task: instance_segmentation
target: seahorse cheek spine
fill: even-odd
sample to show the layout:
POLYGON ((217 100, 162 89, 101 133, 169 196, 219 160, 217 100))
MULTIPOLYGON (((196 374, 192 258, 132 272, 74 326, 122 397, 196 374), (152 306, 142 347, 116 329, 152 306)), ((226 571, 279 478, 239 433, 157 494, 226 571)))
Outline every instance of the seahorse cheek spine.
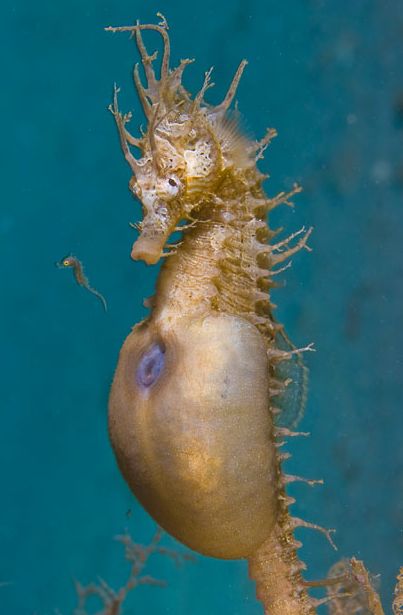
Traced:
POLYGON ((136 327, 127 339, 122 349, 111 393, 109 426, 111 438, 121 470, 130 487, 143 505, 162 527, 188 546, 203 554, 228 559, 248 557, 268 536, 275 521, 277 510, 277 499, 271 418, 268 412, 267 354, 264 342, 255 327, 241 318, 226 315, 177 318, 173 323, 153 320, 136 327), (145 391, 137 384, 135 374, 142 355, 156 340, 163 344, 165 351, 165 366, 156 383, 145 391))

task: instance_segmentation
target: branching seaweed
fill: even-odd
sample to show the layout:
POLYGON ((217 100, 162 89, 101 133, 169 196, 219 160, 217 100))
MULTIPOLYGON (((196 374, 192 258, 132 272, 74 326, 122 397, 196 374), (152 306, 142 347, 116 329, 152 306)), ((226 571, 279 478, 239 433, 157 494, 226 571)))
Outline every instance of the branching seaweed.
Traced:
POLYGON ((124 546, 125 552, 125 558, 130 564, 130 569, 126 582, 117 589, 113 589, 106 581, 101 578, 96 582, 84 585, 77 581, 75 583, 78 601, 72 615, 89 615, 88 606, 88 600, 93 597, 98 598, 100 604, 100 608, 95 615, 120 615, 122 606, 131 591, 139 586, 148 585, 161 587, 165 586, 166 582, 144 573, 151 557, 155 554, 166 556, 178 565, 193 559, 191 555, 185 552, 179 552, 160 545, 163 532, 158 529, 149 545, 135 543, 129 533, 116 536, 116 540, 124 546))

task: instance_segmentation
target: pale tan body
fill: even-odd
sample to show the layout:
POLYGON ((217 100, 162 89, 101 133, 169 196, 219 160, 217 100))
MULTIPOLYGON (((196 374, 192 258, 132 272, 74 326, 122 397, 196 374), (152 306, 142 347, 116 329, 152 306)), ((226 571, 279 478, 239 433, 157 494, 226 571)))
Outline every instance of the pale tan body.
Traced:
MULTIPOLYGON (((143 505, 162 527, 178 539, 200 553, 226 559, 249 558, 252 577, 258 581, 258 595, 270 608, 270 615, 292 615, 315 612, 302 583, 300 572, 303 565, 296 557, 297 542, 293 538, 294 525, 288 514, 270 406, 273 389, 280 384, 270 377, 272 360, 276 353, 273 332, 276 326, 270 319, 257 316, 255 305, 270 307, 267 296, 249 279, 265 277, 269 271, 255 265, 263 247, 259 235, 266 223, 247 214, 255 206, 250 193, 244 203, 234 200, 230 209, 238 224, 224 227, 222 212, 209 208, 212 218, 208 223, 202 210, 200 225, 186 231, 181 245, 162 267, 150 317, 135 327, 123 345, 111 392, 109 425, 111 438, 120 468, 129 485, 143 505), (136 383, 135 373, 143 352, 155 342, 162 342, 166 349, 166 362, 163 374, 146 395, 136 383), (283 581, 265 590, 268 569, 283 581), (298 599, 293 598, 295 586, 301 587, 298 599)), ((271 263, 285 258, 273 255, 271 263)))
POLYGON ((163 528, 194 550, 209 556, 232 559, 250 556, 269 534, 276 518, 276 477, 274 472, 271 419, 268 411, 267 355, 265 345, 255 327, 243 319, 225 315, 174 318, 170 321, 154 319, 137 326, 127 339, 122 349, 110 400, 110 427, 112 442, 117 453, 120 467, 129 484, 143 505, 163 528), (166 347, 166 363, 164 373, 155 386, 145 393, 136 384, 134 378, 135 367, 144 350, 155 340, 162 340, 166 347))

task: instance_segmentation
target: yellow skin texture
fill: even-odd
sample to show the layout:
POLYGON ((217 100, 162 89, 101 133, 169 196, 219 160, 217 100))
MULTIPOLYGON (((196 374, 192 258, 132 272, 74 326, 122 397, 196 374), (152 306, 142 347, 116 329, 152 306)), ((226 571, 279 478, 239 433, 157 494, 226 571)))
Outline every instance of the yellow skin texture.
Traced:
POLYGON ((220 315, 195 318, 184 317, 167 324, 153 319, 137 326, 126 340, 121 351, 110 399, 110 433, 121 471, 138 499, 161 526, 179 540, 200 553, 220 558, 234 559, 248 557, 263 542, 270 532, 276 518, 276 483, 274 474, 271 418, 268 412, 267 352, 263 341, 254 326, 239 317, 220 315), (156 341, 165 344, 165 368, 154 386, 145 391, 136 382, 134 374, 143 353, 156 341))

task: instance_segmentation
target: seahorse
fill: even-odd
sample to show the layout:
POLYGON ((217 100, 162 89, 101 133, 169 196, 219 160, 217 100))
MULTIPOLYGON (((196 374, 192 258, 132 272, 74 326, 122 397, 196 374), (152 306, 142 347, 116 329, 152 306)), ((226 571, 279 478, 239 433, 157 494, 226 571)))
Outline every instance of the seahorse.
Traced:
POLYGON ((101 293, 95 289, 90 286, 89 281, 85 274, 82 262, 76 257, 70 254, 70 255, 64 257, 56 263, 56 266, 61 269, 69 268, 73 269, 74 277, 78 285, 84 288, 97 297, 101 302, 103 306, 105 311, 107 311, 107 304, 105 299, 101 293))
POLYGON ((291 516, 288 508, 294 501, 286 492, 286 484, 301 478, 284 474, 281 465, 288 455, 281 450, 286 438, 302 434, 291 430, 280 401, 288 396, 293 404, 292 416, 302 414, 306 375, 300 356, 304 349, 295 348, 274 316, 270 295, 276 277, 293 254, 307 247, 312 228, 300 231, 280 240, 268 224, 268 214, 281 203, 290 205, 299 185, 270 199, 262 188, 266 177, 256 166, 276 132, 270 128, 262 140, 255 142, 244 136, 231 106, 247 61, 242 60, 225 96, 217 106, 205 102, 205 93, 212 87, 211 70, 206 72, 199 92, 193 97, 182 85, 182 75, 190 60, 182 60, 177 68, 170 69, 170 43, 167 21, 160 15, 161 23, 106 28, 113 32, 129 32, 136 40, 147 84, 142 83, 137 63, 134 69, 134 81, 148 126, 138 139, 126 129, 132 114, 119 111, 117 85, 110 108, 116 122, 122 150, 133 174, 128 187, 142 205, 144 219, 135 226, 140 230, 131 252, 132 258, 152 265, 164 258, 149 316, 134 327, 122 346, 111 390, 109 405, 109 432, 118 465, 131 490, 157 523, 174 537, 201 554, 224 559, 245 559, 267 615, 312 615, 323 601, 310 596, 302 572, 305 566, 296 553, 301 544, 293 537, 296 526, 320 529, 330 538, 329 531, 291 516), (156 53, 149 55, 141 35, 144 30, 156 31, 162 37, 163 49, 159 79, 154 69, 156 53), (172 246, 167 241, 178 230, 182 240, 172 246))

